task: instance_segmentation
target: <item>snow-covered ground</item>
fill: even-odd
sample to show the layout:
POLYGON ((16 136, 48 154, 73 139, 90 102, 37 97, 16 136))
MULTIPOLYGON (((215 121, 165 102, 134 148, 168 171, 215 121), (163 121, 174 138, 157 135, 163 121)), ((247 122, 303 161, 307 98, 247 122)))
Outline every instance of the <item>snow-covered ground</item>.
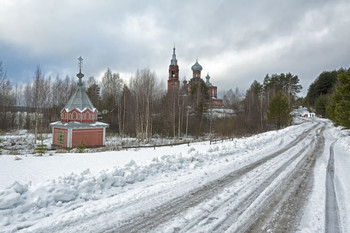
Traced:
POLYGON ((131 232, 140 229, 156 232, 236 232, 245 227, 270 232, 278 231, 265 218, 276 219, 285 225, 293 223, 293 230, 300 232, 324 232, 327 225, 325 214, 328 209, 326 202, 326 177, 330 154, 330 147, 334 148, 334 180, 339 219, 339 230, 350 233, 350 132, 334 127, 329 120, 314 118, 299 118, 294 121, 299 124, 281 130, 268 132, 250 137, 215 143, 201 142, 170 147, 151 148, 123 151, 114 151, 95 153, 68 153, 48 155, 41 157, 28 154, 20 156, 0 155, 0 232, 131 232), (277 199, 292 199, 282 191, 293 192, 287 185, 294 180, 295 171, 302 171, 301 165, 304 159, 318 152, 315 162, 310 164, 311 168, 310 182, 300 183, 294 187, 305 186, 302 190, 308 199, 296 202, 304 207, 299 215, 294 217, 296 221, 283 222, 282 213, 273 212, 268 206, 285 206, 285 202, 277 203, 277 199), (252 226, 252 219, 259 219, 263 223, 252 226))
MULTIPOLYGON (((184 144, 188 143, 197 142, 210 139, 210 135, 196 139, 190 136, 178 139, 167 138, 163 138, 158 135, 154 135, 154 137, 149 140, 142 141, 139 139, 134 138, 122 137, 115 135, 108 135, 106 138, 106 143, 105 147, 101 148, 88 148, 84 150, 85 153, 117 150, 121 150, 126 148, 145 147, 160 146, 169 145, 184 144)), ((5 134, 0 135, 0 155, 26 155, 35 153, 34 134, 30 133, 26 130, 15 130, 5 134)), ((46 134, 40 134, 37 136, 43 139, 43 143, 49 149, 51 148, 52 138, 52 134, 44 133, 46 134)), ((70 152, 75 153, 80 151, 76 148, 69 150, 62 149, 58 150, 62 152, 70 152)), ((57 153, 54 151, 47 151, 47 154, 52 154, 57 153)), ((42 140, 38 140, 39 145, 42 140)))

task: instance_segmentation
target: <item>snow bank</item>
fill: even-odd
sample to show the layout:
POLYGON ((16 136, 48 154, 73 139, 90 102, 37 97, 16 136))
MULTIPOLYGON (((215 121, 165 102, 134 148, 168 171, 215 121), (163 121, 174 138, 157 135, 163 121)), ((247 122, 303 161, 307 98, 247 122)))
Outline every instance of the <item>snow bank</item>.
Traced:
MULTIPOLYGON (((350 130, 343 129, 345 128, 340 126, 339 126, 337 127, 332 127, 331 129, 331 133, 333 137, 337 139, 337 144, 340 144, 343 148, 346 151, 350 153, 350 130)), ((327 121, 334 126, 334 124, 329 120, 324 120, 327 121)))
POLYGON ((342 127, 332 127, 331 132, 334 138, 338 139, 337 140, 334 147, 335 169, 335 186, 338 203, 340 223, 342 227, 342 232, 350 232, 350 205, 347 203, 350 203, 350 184, 349 180, 350 174, 350 130, 346 130, 342 127))
POLYGON ((76 204, 91 200, 97 200, 103 196, 108 195, 113 195, 112 188, 121 187, 142 181, 148 177, 158 173, 164 173, 185 168, 193 168, 205 162, 208 158, 202 158, 194 151, 190 151, 195 155, 181 156, 164 156, 161 158, 155 158, 146 165, 138 165, 132 160, 123 167, 108 171, 101 171, 97 176, 87 170, 79 174, 72 174, 66 177, 61 177, 58 179, 49 181, 42 185, 35 187, 30 184, 22 185, 16 182, 5 190, 0 192, 0 215, 3 220, 0 224, 3 226, 13 225, 10 231, 22 228, 21 222, 43 218, 50 215, 58 209, 67 209, 72 203, 76 204))

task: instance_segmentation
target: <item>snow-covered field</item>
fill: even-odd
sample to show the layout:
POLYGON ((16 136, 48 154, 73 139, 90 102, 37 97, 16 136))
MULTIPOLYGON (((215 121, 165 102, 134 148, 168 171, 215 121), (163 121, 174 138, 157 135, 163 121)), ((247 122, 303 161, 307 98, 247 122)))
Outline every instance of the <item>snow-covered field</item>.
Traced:
POLYGON ((299 124, 277 131, 273 131, 249 137, 211 144, 207 142, 194 143, 170 147, 147 148, 135 150, 92 153, 68 153, 48 155, 41 157, 28 154, 15 157, 11 155, 0 155, 0 232, 137 232, 141 230, 148 232, 239 232, 247 229, 260 232, 281 232, 281 226, 296 232, 324 232, 333 224, 336 230, 350 233, 350 132, 334 127, 329 120, 314 118, 299 118, 295 121, 299 124), (330 150, 334 152, 334 179, 335 201, 330 201, 326 190, 332 187, 325 182, 329 171, 330 150), (335 206, 336 220, 328 220, 326 213, 335 206), (305 172, 305 177, 298 183, 299 172, 309 171, 310 175, 305 172))

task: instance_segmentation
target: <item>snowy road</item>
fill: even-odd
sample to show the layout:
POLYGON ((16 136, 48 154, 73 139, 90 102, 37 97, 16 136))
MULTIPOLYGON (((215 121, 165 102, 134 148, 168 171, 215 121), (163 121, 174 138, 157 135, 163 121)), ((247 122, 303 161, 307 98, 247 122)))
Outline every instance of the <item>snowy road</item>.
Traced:
POLYGON ((194 216, 179 227, 173 227, 180 232, 206 231, 211 232, 244 232, 248 231, 257 232, 273 229, 279 232, 286 232, 294 229, 297 224, 301 214, 302 207, 310 191, 312 169, 317 155, 323 150, 324 144, 321 127, 313 127, 304 132, 294 140, 276 151, 264 157, 225 176, 204 185, 198 189, 192 190, 190 194, 172 200, 153 210, 146 216, 142 213, 118 228, 110 231, 121 232, 138 232, 143 231, 147 232, 181 214, 188 209, 211 202, 215 202, 210 211, 206 211, 194 216), (222 195, 219 201, 215 200, 217 195, 222 195), (248 191, 247 187, 251 187, 248 191))
MULTIPOLYGON (((348 186, 341 176, 348 166, 349 156, 334 136, 330 122, 322 120, 308 120, 300 125, 248 138, 214 144, 204 143, 189 147, 183 146, 166 148, 179 153, 156 158, 141 165, 131 162, 125 168, 99 174, 83 174, 75 178, 69 177, 64 178, 68 182, 55 181, 51 186, 49 193, 65 188, 60 197, 67 201, 55 201, 46 203, 47 208, 39 208, 35 205, 25 208, 33 214, 21 213, 20 202, 6 209, 1 209, 1 195, 0 199, 0 214, 12 213, 13 217, 8 219, 3 232, 17 231, 24 232, 206 232, 346 232, 349 228, 349 207, 343 207, 349 203, 347 198, 348 186), (79 191, 74 197, 69 196, 71 189, 81 187, 81 183, 89 183, 87 187, 91 186, 90 179, 104 187, 109 183, 108 188, 90 188, 88 193, 79 191), (337 158, 343 155, 344 167, 336 165, 337 158), (119 185, 122 178, 127 179, 126 183, 119 185), (340 208, 339 199, 344 203, 340 208), (79 180, 79 185, 75 184, 74 180, 79 180)), ((28 189, 23 206, 37 189, 28 189)))
POLYGON ((195 206, 209 202, 218 195, 222 195, 221 200, 217 202, 210 212, 206 212, 193 217, 187 224, 183 224, 181 228, 177 228, 179 232, 194 232, 199 227, 201 232, 204 227, 207 232, 242 231, 251 230, 255 232, 265 228, 259 227, 259 225, 274 224, 273 228, 279 231, 283 232, 295 225, 294 219, 297 217, 302 201, 299 196, 307 196, 309 190, 304 188, 306 183, 310 180, 310 168, 312 168, 315 160, 315 155, 318 149, 323 146, 320 138, 316 144, 314 132, 316 127, 313 127, 300 135, 294 140, 287 145, 273 153, 265 157, 214 181, 205 184, 198 189, 192 190, 190 194, 170 201, 152 210, 150 214, 146 216, 142 213, 127 224, 119 227, 114 232, 138 232, 143 231, 147 232, 159 225, 170 220, 175 216, 181 215, 185 211, 195 206), (267 211, 270 216, 276 209, 279 216, 272 219, 267 219, 267 211), (291 197, 295 198, 293 208, 285 208, 289 204, 291 197), (299 143, 303 144, 300 150, 293 150, 299 143), (274 181, 284 176, 283 184, 274 181), (261 199, 260 195, 264 192, 268 193, 261 199), (248 186, 253 187, 248 192, 246 188, 248 186), (250 215, 249 219, 244 217, 247 213, 250 215), (293 219, 283 219, 287 215, 293 219), (301 194, 294 196, 297 190, 301 194), (306 142, 302 139, 309 138, 306 142), (298 164, 292 164, 297 160, 298 164), (266 171, 268 166, 270 171, 266 171), (313 144, 310 148, 309 143, 313 144), (251 222, 252 217, 255 221, 251 222), (287 198, 283 197, 287 194, 287 198))

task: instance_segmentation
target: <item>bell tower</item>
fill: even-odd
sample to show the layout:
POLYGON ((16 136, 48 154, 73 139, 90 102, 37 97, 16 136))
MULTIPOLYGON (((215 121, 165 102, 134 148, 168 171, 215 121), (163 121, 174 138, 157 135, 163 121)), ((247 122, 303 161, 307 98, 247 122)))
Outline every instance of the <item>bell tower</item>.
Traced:
POLYGON ((168 87, 168 92, 170 91, 174 91, 179 89, 179 68, 177 64, 177 61, 175 51, 175 47, 174 45, 173 52, 171 62, 169 66, 169 70, 168 87))

